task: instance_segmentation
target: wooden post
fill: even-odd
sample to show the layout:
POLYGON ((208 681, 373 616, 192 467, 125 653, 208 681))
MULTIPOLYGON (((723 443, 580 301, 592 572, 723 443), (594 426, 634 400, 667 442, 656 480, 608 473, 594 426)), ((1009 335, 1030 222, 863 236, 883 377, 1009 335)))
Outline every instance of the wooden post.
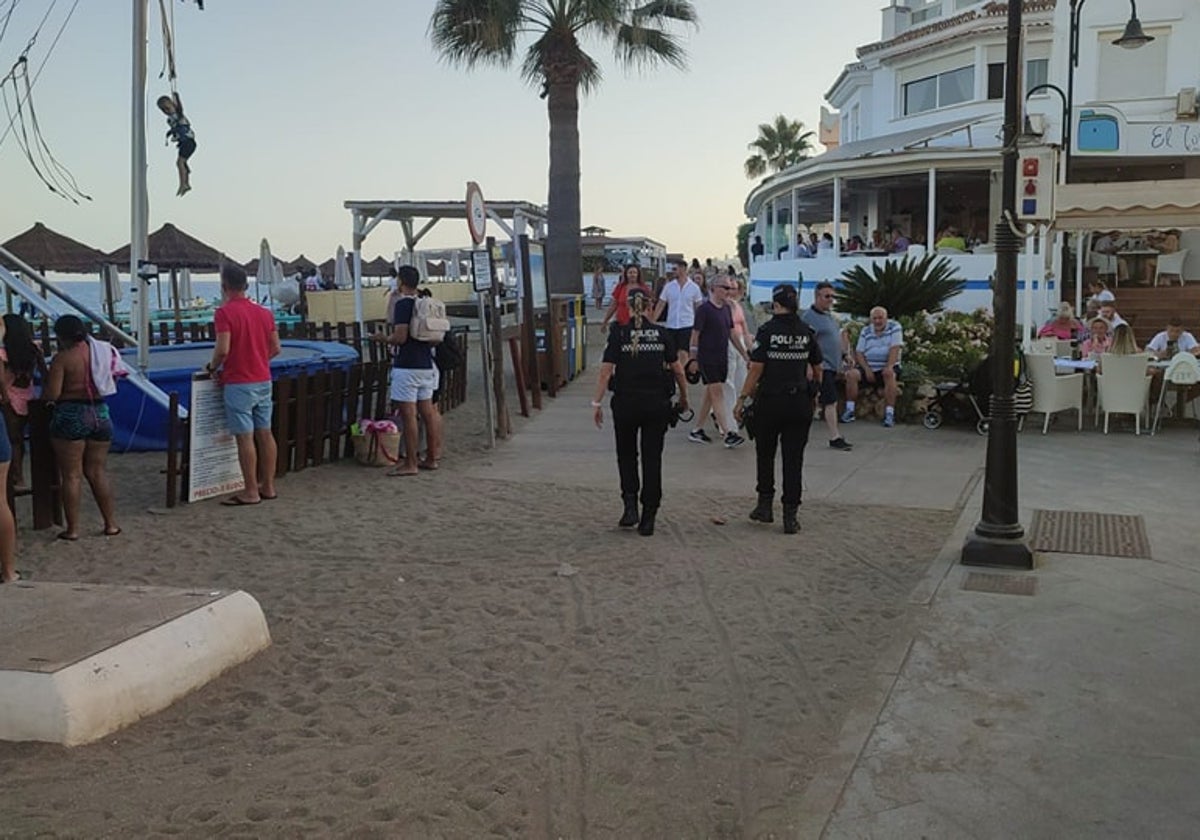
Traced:
POLYGON ((306 468, 308 459, 310 426, 309 419, 310 408, 309 401, 309 376, 306 372, 302 372, 295 378, 296 384, 296 394, 294 402, 294 424, 295 452, 293 470, 298 472, 306 468))
POLYGON ((177 452, 179 432, 181 423, 178 416, 179 400, 178 392, 172 391, 169 396, 167 431, 166 501, 167 509, 175 508, 181 489, 177 482, 177 452))
POLYGON ((282 378, 275 381, 273 388, 273 396, 274 412, 273 423, 278 452, 276 476, 281 477, 288 472, 291 449, 291 430, 289 405, 291 397, 293 378, 282 378))
POLYGON ((518 336, 512 336, 508 340, 510 355, 519 398, 521 416, 530 417, 529 397, 526 391, 526 385, 520 346, 522 342, 518 336))
POLYGON ((60 491, 57 464, 50 438, 49 429, 51 411, 42 399, 29 401, 30 453, 29 451, 33 524, 34 530, 41 530, 62 522, 60 491))
POLYGON ((329 397, 328 388, 328 375, 326 371, 318 371, 311 377, 311 422, 312 426, 311 441, 311 455, 313 466, 320 466, 324 460, 324 454, 328 436, 328 425, 327 427, 329 397))

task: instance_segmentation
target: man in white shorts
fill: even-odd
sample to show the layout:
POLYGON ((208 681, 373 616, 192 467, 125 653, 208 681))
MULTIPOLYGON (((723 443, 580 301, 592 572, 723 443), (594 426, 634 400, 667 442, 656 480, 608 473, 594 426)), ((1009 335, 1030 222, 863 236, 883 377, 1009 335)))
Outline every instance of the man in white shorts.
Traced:
POLYGON ((402 420, 405 458, 388 474, 398 476, 416 475, 421 470, 436 470, 441 455, 442 437, 442 421, 432 396, 438 385, 438 371, 433 358, 433 344, 410 337, 408 329, 413 318, 420 275, 413 266, 401 266, 396 273, 399 293, 392 316, 393 326, 391 333, 379 338, 395 348, 390 393, 392 407, 402 420), (427 449, 423 459, 418 458, 419 439, 418 414, 425 425, 427 449))

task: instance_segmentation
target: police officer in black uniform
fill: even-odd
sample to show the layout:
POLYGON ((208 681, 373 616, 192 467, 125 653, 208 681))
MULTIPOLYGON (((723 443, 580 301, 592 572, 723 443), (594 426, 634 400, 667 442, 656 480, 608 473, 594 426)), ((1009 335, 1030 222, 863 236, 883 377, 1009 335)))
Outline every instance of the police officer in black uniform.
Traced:
POLYGON ((614 392, 611 402, 621 489, 624 512, 618 523, 621 527, 638 526, 638 532, 645 537, 653 534, 656 514, 662 498, 661 466, 664 436, 672 415, 671 394, 677 383, 680 395, 678 411, 687 411, 686 385, 683 370, 667 329, 651 321, 648 316, 649 302, 642 288, 632 287, 627 298, 631 317, 628 324, 616 326, 609 334, 595 396, 591 403, 597 428, 602 426, 603 414, 602 398, 606 389, 614 392), (638 462, 638 432, 641 436, 642 477, 639 483, 638 462), (638 511, 639 487, 641 494, 641 516, 638 511))
POLYGON ((819 384, 823 359, 814 332, 798 315, 798 294, 793 286, 782 284, 775 287, 772 294, 773 317, 759 329, 750 356, 749 373, 735 407, 735 416, 740 422, 747 418, 747 401, 751 400, 757 459, 757 484, 758 504, 749 515, 752 520, 767 523, 773 522, 774 466, 777 445, 782 449, 782 483, 783 531, 789 535, 799 531, 797 513, 801 500, 803 455, 813 417, 814 382, 819 384))

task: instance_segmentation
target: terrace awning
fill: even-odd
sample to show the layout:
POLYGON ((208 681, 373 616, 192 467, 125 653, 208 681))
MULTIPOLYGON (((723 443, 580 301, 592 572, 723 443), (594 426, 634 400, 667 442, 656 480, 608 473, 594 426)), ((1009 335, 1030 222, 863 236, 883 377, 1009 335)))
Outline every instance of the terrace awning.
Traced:
POLYGON ((1167 229, 1200 228, 1200 179, 1179 179, 1164 181, 1147 181, 1060 185, 1056 188, 1054 227, 1064 231, 1167 229))

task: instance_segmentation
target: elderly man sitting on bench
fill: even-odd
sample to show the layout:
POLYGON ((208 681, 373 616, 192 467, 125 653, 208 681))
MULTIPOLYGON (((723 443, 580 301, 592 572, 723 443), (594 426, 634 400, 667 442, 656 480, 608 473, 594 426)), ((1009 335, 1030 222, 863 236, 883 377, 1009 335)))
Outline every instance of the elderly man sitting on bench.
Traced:
POLYGON ((892 427, 898 390, 897 386, 901 349, 903 345, 902 329, 899 323, 888 318, 887 310, 883 307, 874 307, 870 313, 870 323, 863 328, 858 337, 855 354, 856 367, 846 373, 846 397, 845 410, 841 418, 842 422, 849 423, 855 420, 855 406, 860 385, 871 388, 883 387, 885 398, 885 413, 882 423, 883 427, 892 427))

